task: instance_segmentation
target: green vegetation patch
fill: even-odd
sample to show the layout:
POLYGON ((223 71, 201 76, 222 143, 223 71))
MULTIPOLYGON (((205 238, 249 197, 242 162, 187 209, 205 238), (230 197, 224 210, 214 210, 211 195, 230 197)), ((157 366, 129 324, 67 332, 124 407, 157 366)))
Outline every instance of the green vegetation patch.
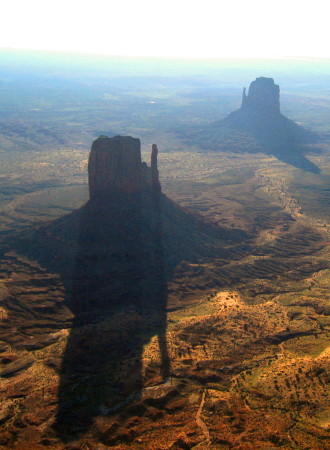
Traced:
POLYGON ((316 334, 311 336, 303 336, 292 339, 284 343, 284 347, 286 351, 289 351, 300 357, 303 356, 311 356, 316 357, 320 355, 325 349, 329 347, 329 336, 325 335, 320 335, 316 334))

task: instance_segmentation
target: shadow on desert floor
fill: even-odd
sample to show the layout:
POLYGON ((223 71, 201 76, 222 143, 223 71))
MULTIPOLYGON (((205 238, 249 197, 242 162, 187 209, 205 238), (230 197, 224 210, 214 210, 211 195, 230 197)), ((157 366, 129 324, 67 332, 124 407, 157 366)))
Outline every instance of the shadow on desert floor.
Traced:
POLYGON ((86 432, 92 423, 95 416, 105 413, 111 413, 139 398, 143 384, 143 373, 142 360, 144 347, 153 337, 157 336, 161 362, 158 377, 159 381, 165 381, 169 374, 169 360, 166 341, 166 328, 167 284, 165 279, 159 199, 151 199, 155 209, 141 207, 141 198, 136 197, 134 201, 118 203, 97 204, 90 202, 80 210, 79 239, 71 284, 66 286, 67 302, 74 315, 74 320, 63 359, 58 397, 59 405, 55 428, 62 440, 69 441, 86 432))

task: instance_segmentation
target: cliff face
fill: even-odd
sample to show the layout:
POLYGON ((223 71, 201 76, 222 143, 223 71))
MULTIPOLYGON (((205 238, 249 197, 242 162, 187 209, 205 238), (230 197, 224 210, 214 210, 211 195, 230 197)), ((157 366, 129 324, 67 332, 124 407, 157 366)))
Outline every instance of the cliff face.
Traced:
POLYGON ((261 113, 270 112, 280 114, 280 98, 279 94, 280 90, 278 85, 275 84, 273 78, 260 77, 251 83, 249 89, 247 96, 245 87, 243 91, 242 105, 241 107, 248 110, 253 110, 257 111, 261 113))
POLYGON ((153 144, 151 169, 146 166, 141 160, 141 147, 140 140, 129 136, 115 136, 111 138, 102 136, 93 142, 89 158, 88 169, 90 201, 99 200, 105 201, 116 195, 120 195, 128 198, 139 194, 143 191, 150 188, 152 184, 159 183, 157 165, 157 146, 153 144))
POLYGON ((159 192, 161 191, 161 187, 159 179, 159 173, 157 163, 158 150, 157 145, 153 144, 152 146, 151 161, 151 177, 152 187, 154 192, 159 192))
POLYGON ((90 200, 80 211, 80 221, 78 258, 79 262, 74 271, 75 285, 72 294, 72 300, 77 310, 97 308, 104 308, 110 305, 130 302, 139 305, 148 302, 155 304, 154 293, 150 286, 159 283, 159 269, 152 270, 157 266, 161 249, 160 222, 159 218, 161 189, 158 176, 157 159, 158 150, 156 145, 152 145, 151 167, 141 160, 141 140, 128 136, 117 136, 111 137, 101 136, 93 142, 89 158, 88 169, 90 200))
POLYGON ((242 103, 241 108, 229 114, 226 118, 219 122, 220 127, 232 128, 247 131, 253 134, 257 139, 267 141, 268 145, 272 145, 279 137, 280 133, 285 138, 290 132, 290 138, 293 138, 294 133, 298 131, 299 127, 280 113, 280 91, 279 86, 275 84, 273 78, 260 77, 251 83, 246 96, 246 89, 243 90, 242 103), (276 138, 274 133, 277 134, 276 138))

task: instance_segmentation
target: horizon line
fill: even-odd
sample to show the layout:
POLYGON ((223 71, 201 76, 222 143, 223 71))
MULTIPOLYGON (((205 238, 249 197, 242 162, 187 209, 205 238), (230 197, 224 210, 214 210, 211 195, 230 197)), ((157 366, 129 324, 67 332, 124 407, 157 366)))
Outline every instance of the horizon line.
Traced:
POLYGON ((205 61, 226 60, 286 60, 305 61, 330 60, 330 56, 312 56, 290 55, 266 55, 268 56, 254 55, 247 56, 245 55, 224 55, 204 56, 198 55, 194 56, 172 55, 144 55, 122 54, 99 52, 94 52, 82 50, 47 49, 34 48, 12 47, 5 46, 5 47, 0 46, 0 51, 25 52, 45 53, 52 54, 75 55, 80 56, 103 57, 113 58, 148 59, 173 60, 180 60, 182 61, 187 60, 192 61, 201 60, 205 61))

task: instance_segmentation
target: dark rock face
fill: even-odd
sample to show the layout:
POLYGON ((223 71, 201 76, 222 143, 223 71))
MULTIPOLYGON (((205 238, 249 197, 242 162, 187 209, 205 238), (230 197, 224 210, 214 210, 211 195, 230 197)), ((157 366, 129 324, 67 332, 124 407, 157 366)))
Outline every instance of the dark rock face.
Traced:
POLYGON ((146 301, 155 304, 154 292, 150 292, 149 288, 158 278, 157 267, 158 255, 161 250, 161 237, 159 220, 160 208, 159 204, 161 192, 157 164, 157 145, 152 145, 151 168, 141 160, 141 147, 140 140, 129 136, 117 136, 110 138, 102 136, 93 142, 89 158, 88 168, 90 200, 80 211, 79 243, 74 274, 74 287, 72 293, 71 303, 77 311, 81 312, 97 308, 102 309, 125 303, 133 303, 139 306, 146 301))
POLYGON ((249 88, 248 95, 246 95, 246 89, 243 90, 242 107, 247 109, 254 110, 261 112, 267 112, 280 113, 279 86, 275 84, 273 78, 260 77, 251 83, 249 88))
POLYGON ((153 144, 152 146, 151 161, 151 173, 153 190, 156 192, 161 191, 161 187, 159 179, 159 173, 157 165, 157 161, 158 151, 157 145, 153 144))
POLYGON ((155 144, 152 145, 151 162, 151 168, 141 161, 141 147, 140 140, 129 136, 115 136, 111 138, 105 136, 101 136, 93 142, 89 158, 88 169, 90 201, 95 202, 103 202, 116 201, 116 197, 122 203, 126 201, 130 201, 153 190, 160 193, 161 189, 157 164, 157 160, 158 150, 155 144))
POLYGON ((120 193, 128 195, 138 192, 142 189, 142 168, 140 144, 139 139, 128 137, 117 136, 110 138, 102 136, 93 142, 89 158, 88 168, 90 200, 104 198, 115 193, 120 193))

